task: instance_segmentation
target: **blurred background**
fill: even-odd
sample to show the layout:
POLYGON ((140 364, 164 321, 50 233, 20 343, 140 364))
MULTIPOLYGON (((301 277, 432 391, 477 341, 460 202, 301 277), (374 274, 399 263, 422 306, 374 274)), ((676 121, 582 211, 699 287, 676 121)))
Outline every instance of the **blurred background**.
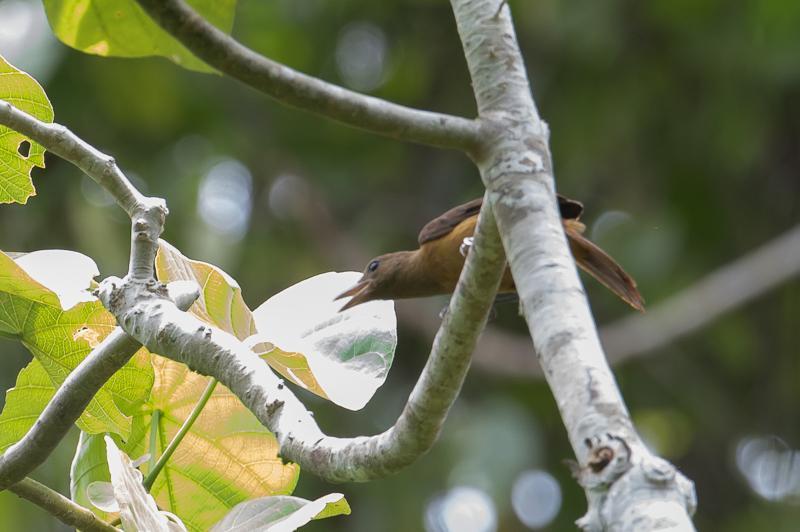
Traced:
MULTIPOLYGON (((602 2, 510 0, 538 108, 551 127, 558 191, 585 202, 588 235, 613 255, 637 279, 653 316, 661 303, 800 223, 800 3, 790 0, 614 0, 602 2)), ((74 52, 54 40, 38 1, 0 0, 0 55, 40 80, 54 105, 57 120, 115 158, 142 190, 167 199, 170 210, 165 237, 189 256, 219 264, 238 280, 251 309, 290 284, 327 270, 361 270, 369 256, 415 246, 417 230, 430 218, 483 192, 477 171, 462 154, 389 141, 284 107, 230 79, 188 72, 162 59, 105 59, 74 52)), ((632 353, 615 371, 633 418, 649 445, 695 481, 699 499, 696 525, 706 531, 796 530, 800 517, 800 283, 795 277, 680 338, 674 338, 645 353, 632 353)), ((330 485, 302 472, 296 495, 312 499, 334 490, 346 493, 354 514, 312 524, 306 530, 472 532, 575 529, 573 521, 585 512, 585 498, 563 462, 573 456, 549 388, 535 373, 534 357, 514 305, 500 306, 491 328, 510 343, 484 345, 438 442, 430 453, 396 476, 364 485, 330 485)), ((416 107, 472 117, 476 110, 449 3, 431 0, 272 0, 240 0, 234 35, 249 46, 292 67, 357 90, 416 107)), ((68 164, 49 156, 47 171, 34 171, 38 195, 25 206, 0 206, 0 247, 5 250, 74 249, 95 258, 103 276, 125 273, 128 250, 128 219, 99 188, 68 164)), ((444 299, 398 303, 400 339, 390 379, 364 411, 350 413, 303 394, 324 430, 339 436, 378 433, 393 424, 427 357, 444 299)), ((30 504, 5 491, 0 494, 0 530, 64 530, 62 526, 30 504)), ((34 476, 67 494, 69 461, 77 438, 74 433, 34 476)), ((633 312, 591 279, 584 280, 599 325, 627 317, 633 312)), ((8 389, 31 356, 19 344, 1 343, 0 389, 8 389)), ((686 308, 712 318, 708 297, 696 297, 686 308)), ((749 290, 740 282, 730 282, 722 295, 749 290)))

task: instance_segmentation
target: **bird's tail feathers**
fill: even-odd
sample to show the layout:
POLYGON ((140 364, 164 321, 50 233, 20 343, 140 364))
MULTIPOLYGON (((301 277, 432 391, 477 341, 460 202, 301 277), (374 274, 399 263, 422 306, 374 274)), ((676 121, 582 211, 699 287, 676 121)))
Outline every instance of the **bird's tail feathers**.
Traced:
POLYGON ((573 256, 579 266, 635 309, 644 312, 644 300, 637 288, 635 280, 610 256, 600 248, 582 235, 582 227, 573 226, 565 223, 565 230, 573 256))

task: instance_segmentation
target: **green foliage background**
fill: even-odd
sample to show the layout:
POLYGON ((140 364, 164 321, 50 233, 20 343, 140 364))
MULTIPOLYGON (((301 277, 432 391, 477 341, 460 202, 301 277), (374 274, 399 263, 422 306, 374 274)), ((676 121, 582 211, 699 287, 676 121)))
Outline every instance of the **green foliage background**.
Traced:
MULTIPOLYGON (((798 223, 800 212, 800 6, 790 0, 615 0, 600 2, 512 0, 511 4, 539 109, 549 124, 559 190, 586 203, 589 233, 636 277, 650 306, 798 223)), ((48 39, 40 48, 0 53, 41 81, 54 106, 56 119, 116 159, 151 194, 166 197, 170 210, 165 237, 191 256, 218 263, 239 281, 251 308, 290 284, 329 269, 362 269, 362 258, 334 257, 296 216, 310 187, 324 199, 334 221, 371 255, 411 247, 422 224, 441 211, 481 193, 480 179, 462 155, 384 140, 280 105, 229 79, 185 71, 162 59, 107 59, 78 53, 48 39), (253 173, 253 212, 245 238, 237 242, 207 233, 197 212, 197 193, 204 174, 223 157, 238 160, 253 173), (297 178, 278 208, 268 202, 273 185, 289 174, 297 178)), ((700 505, 696 524, 702 530, 794 530, 800 514, 796 505, 764 501, 752 492, 733 461, 737 442, 746 435, 773 434, 800 448, 799 282, 795 279, 685 339, 618 369, 617 375, 630 409, 649 441, 696 482, 700 505)), ((436 448, 416 464, 392 478, 363 485, 330 486, 302 472, 296 495, 311 498, 334 490, 346 493, 353 515, 310 525, 307 530, 394 531, 422 530, 426 502, 456 484, 482 482, 498 506, 500 531, 525 530, 511 511, 509 494, 515 474, 526 467, 544 468, 560 481, 565 502, 551 530, 572 530, 586 503, 561 461, 572 456, 553 401, 544 382, 497 377, 475 368, 436 448)), ((304 72, 341 83, 334 52, 341 34, 353 22, 369 22, 384 32, 387 46, 385 81, 373 94, 418 107, 469 116, 476 111, 449 4, 434 0, 335 1, 307 0, 241 1, 233 34, 253 48, 304 72)), ((33 171, 38 194, 27 206, 0 207, 0 245, 6 250, 75 249, 96 259, 103 276, 123 273, 127 264, 129 220, 70 165, 49 156, 47 171, 33 171)), ((431 339, 400 323, 400 343, 388 381, 364 411, 354 414, 304 394, 324 429, 336 435, 376 433, 393 423, 427 356, 431 339)), ((50 517, 8 493, 0 493, 0 529, 62 530, 50 517)), ((0 343, 0 388, 8 389, 31 356, 15 343, 0 343)), ((74 437, 34 476, 65 492, 74 437)), ((599 324, 630 312, 593 282, 586 283, 599 324)), ((525 329, 512 308, 501 308, 497 324, 523 333, 525 329)), ((430 320, 435 320, 444 300, 430 303, 430 320)))

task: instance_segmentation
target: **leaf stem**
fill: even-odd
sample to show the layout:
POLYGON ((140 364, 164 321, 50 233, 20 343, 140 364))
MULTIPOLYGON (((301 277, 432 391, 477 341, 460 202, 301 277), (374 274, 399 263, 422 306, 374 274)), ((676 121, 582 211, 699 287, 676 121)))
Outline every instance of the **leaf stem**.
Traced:
POLYGON ((159 408, 153 411, 151 419, 151 427, 149 445, 149 451, 150 455, 148 467, 148 472, 152 472, 155 468, 156 464, 156 455, 158 435, 160 419, 162 415, 162 412, 159 408))
MULTIPOLYGON (((143 482, 144 487, 149 491, 158 475, 200 414, 211 396, 218 382, 215 378, 211 378, 206 387, 197 404, 182 425, 177 433, 156 463, 151 469, 143 482)), ((151 431, 151 453, 153 449, 152 442, 153 434, 151 431)))

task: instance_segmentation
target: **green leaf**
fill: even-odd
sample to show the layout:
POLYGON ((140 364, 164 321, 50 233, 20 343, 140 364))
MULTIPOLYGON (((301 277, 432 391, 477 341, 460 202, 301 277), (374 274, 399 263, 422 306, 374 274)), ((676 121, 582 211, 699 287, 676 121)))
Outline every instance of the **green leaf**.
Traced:
POLYGON ((47 373, 39 362, 34 359, 18 374, 15 386, 6 392, 6 401, 0 417, 0 453, 4 452, 15 443, 28 431, 55 393, 55 387, 52 383, 47 373))
MULTIPOLYGON (((36 421, 30 406, 36 404, 36 416, 67 376, 115 326, 115 319, 86 291, 97 271, 96 265, 88 258, 73 252, 55 250, 16 255, 17 261, 0 252, 0 334, 20 340, 33 354, 38 364, 32 364, 20 374, 16 388, 10 391, 0 419, 14 419, 14 431, 3 435, 5 439, 17 441, 36 421), (49 378, 48 397, 44 399, 41 371, 49 378), (19 412, 29 413, 27 417, 21 418, 19 412)), ((132 428, 130 416, 147 397, 153 382, 153 375, 146 350, 141 350, 100 389, 78 421, 79 428, 92 433, 113 432, 126 437, 132 428)))
MULTIPOLYGON (((284 464, 278 454, 278 444, 273 435, 267 431, 233 394, 222 385, 218 385, 206 406, 150 490, 160 508, 176 514, 181 518, 189 530, 206 531, 238 503, 257 497, 292 493, 298 479, 299 467, 294 464, 284 464)), ((132 458, 151 453, 158 457, 175 435, 205 389, 208 379, 189 370, 186 366, 158 356, 153 356, 156 380, 150 399, 134 417, 131 435, 125 442, 115 439, 121 449, 132 458), (149 449, 152 412, 160 409, 157 449, 149 449)), ((101 437, 83 435, 71 471, 73 499, 82 504, 87 502, 86 489, 93 481, 109 481, 108 469, 98 458, 97 446, 103 446, 101 437)))
MULTIPOLYGON (((28 198, 36 194, 31 180, 30 173, 33 166, 44 167, 44 148, 23 135, 4 126, 0 126, 0 203, 15 203, 25 204, 28 198), (21 144, 26 141, 30 144, 25 155, 19 152, 21 144)), ((15 68, 0 56, 0 99, 7 101, 19 109, 45 122, 52 122, 54 115, 52 106, 41 86, 29 75, 15 68)))
POLYGON ((362 408, 384 382, 390 369, 397 340, 394 306, 392 301, 373 301, 339 312, 342 303, 334 300, 337 295, 356 283, 362 274, 355 272, 328 272, 303 281, 275 295, 255 310, 253 314, 259 333, 251 342, 258 340, 274 344, 274 349, 264 351, 263 358, 291 381, 302 385, 307 382, 295 367, 311 374, 326 397, 341 406, 354 410, 362 408))
MULTIPOLYGON (((215 71, 193 55, 180 43, 156 25, 134 0, 44 0, 44 5, 51 27, 58 38, 67 45, 83 52, 103 56, 130 57, 162 56, 188 69, 206 72, 215 71)), ((186 0, 200 15, 226 33, 232 30, 237 0, 186 0)))
POLYGON ((319 519, 350 514, 350 508, 342 493, 333 493, 313 501, 309 501, 301 498, 288 496, 267 497, 245 502, 238 505, 218 523, 212 528, 210 532, 254 532, 272 530, 284 532, 289 532, 301 527, 313 519, 319 519))
POLYGON ((72 500, 84 507, 92 509, 100 518, 110 522, 116 515, 99 509, 92 504, 90 497, 90 486, 98 481, 110 482, 110 474, 107 462, 105 441, 101 435, 91 435, 81 432, 70 470, 70 490, 72 500))

